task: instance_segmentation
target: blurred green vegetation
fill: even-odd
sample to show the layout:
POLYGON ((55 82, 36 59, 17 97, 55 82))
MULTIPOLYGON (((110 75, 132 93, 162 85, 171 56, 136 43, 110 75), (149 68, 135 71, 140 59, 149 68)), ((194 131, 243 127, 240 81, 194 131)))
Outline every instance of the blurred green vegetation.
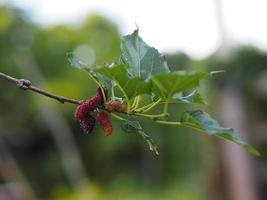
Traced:
MULTIPOLYGON (((41 96, 39 101, 50 101, 57 106, 64 115, 71 126, 90 180, 96 183, 95 187, 102 199, 118 199, 115 194, 119 194, 119 199, 133 199, 139 198, 152 199, 161 199, 165 196, 174 196, 179 194, 187 199, 201 199, 205 192, 205 187, 199 188, 197 182, 205 182, 205 178, 199 178, 202 161, 200 159, 202 139, 186 129, 180 129, 155 125, 151 126, 150 122, 144 122, 151 134, 159 144, 160 156, 158 157, 149 152, 146 145, 138 135, 123 133, 120 129, 120 125, 115 122, 113 136, 107 138, 102 134, 102 130, 98 127, 92 135, 87 136, 83 134, 73 116, 75 105, 63 105, 41 96), (162 187, 158 192, 152 195, 151 192, 156 191, 162 187), (191 181, 187 182, 190 176, 191 181)), ((74 27, 60 26, 46 28, 36 26, 24 17, 23 13, 13 8, 4 7, 0 8, 0 24, 1 29, 0 36, 0 70, 17 77, 21 77, 18 66, 27 68, 22 59, 27 59, 16 54, 26 50, 34 63, 38 66, 47 81, 38 83, 42 87, 57 94, 78 99, 85 99, 95 94, 95 85, 85 73, 71 68, 66 59, 66 52, 75 51, 80 47, 89 50, 92 60, 85 60, 94 64, 99 64, 116 60, 120 54, 120 33, 116 24, 103 17, 96 14, 91 15, 81 24, 74 27)), ((0 82, 0 96, 1 108, 0 117, 1 139, 7 143, 14 154, 20 166, 37 195, 41 197, 66 196, 74 196, 65 176, 61 165, 60 156, 47 128, 42 122, 32 98, 33 94, 23 92, 8 83, 0 82)))
MULTIPOLYGON (((196 200, 207 199, 209 187, 209 169, 217 166, 219 162, 217 157, 218 153, 217 141, 207 136, 197 134, 193 130, 155 124, 143 120, 143 125, 158 144, 160 153, 158 157, 150 153, 143 141, 138 135, 123 133, 120 129, 120 125, 114 121, 114 133, 112 137, 105 137, 98 126, 92 135, 84 135, 73 117, 75 106, 70 104, 63 105, 45 97, 40 97, 40 101, 51 101, 64 115, 72 129, 84 163, 90 182, 80 191, 86 199, 155 199, 163 199, 196 200)), ((71 27, 62 25, 54 27, 40 27, 34 24, 18 9, 7 7, 0 7, 0 71, 16 77, 21 77, 19 67, 28 68, 23 59, 30 59, 41 71, 46 81, 40 81, 39 86, 57 94, 78 99, 86 99, 95 94, 95 85, 85 73, 71 68, 66 59, 66 52, 85 50, 88 54, 90 64, 99 64, 116 60, 120 54, 120 32, 115 23, 102 16, 95 14, 89 15, 82 24, 71 27), (20 55, 19 52, 26 52, 29 58, 20 55)), ((64 174, 58 149, 40 115, 32 98, 35 94, 20 91, 13 85, 1 80, 0 85, 0 140, 6 143, 38 197, 57 199, 77 199, 64 174)), ((253 85, 258 74, 266 68, 267 56, 256 49, 247 47, 237 50, 229 60, 223 62, 214 55, 206 59, 199 61, 194 60, 182 53, 167 55, 167 59, 172 70, 183 69, 204 70, 227 69, 227 76, 219 76, 211 85, 208 92, 203 88, 205 94, 216 102, 214 95, 219 93, 218 88, 226 81, 236 82, 246 96, 253 97, 253 85)), ((172 115, 177 115, 188 107, 181 104, 179 109, 173 111, 172 115)), ((22 77, 31 80, 32 77, 22 77)), ((251 98, 251 102, 257 100, 251 98)), ((216 116, 216 110, 212 111, 216 116)))

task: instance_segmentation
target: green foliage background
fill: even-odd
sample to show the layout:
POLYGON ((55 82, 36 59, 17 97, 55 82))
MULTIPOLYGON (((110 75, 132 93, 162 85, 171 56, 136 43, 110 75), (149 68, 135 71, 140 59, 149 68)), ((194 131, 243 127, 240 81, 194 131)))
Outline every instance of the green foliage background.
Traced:
MULTIPOLYGON (((178 195, 183 199, 207 199, 209 184, 209 168, 218 167, 219 161, 217 157, 219 151, 218 140, 199 134, 189 128, 166 126, 152 123, 145 120, 142 123, 159 145, 160 156, 156 156, 148 151, 144 143, 137 135, 124 133, 120 128, 120 124, 115 122, 115 130, 113 136, 106 138, 98 129, 91 135, 87 136, 83 134, 73 116, 75 105, 63 105, 41 96, 39 101, 50 101, 57 106, 64 115, 72 129, 90 180, 90 184, 99 199, 174 199, 178 195)), ((31 59, 39 68, 43 74, 46 81, 40 81, 37 85, 60 95, 81 99, 85 99, 95 94, 95 85, 86 74, 71 68, 66 58, 66 54, 81 45, 89 45, 96 55, 95 63, 100 64, 120 59, 120 31, 116 24, 97 14, 91 15, 81 24, 74 27, 63 26, 49 27, 40 27, 32 23, 21 11, 8 7, 0 7, 0 70, 16 77, 21 77, 17 66, 28 68, 23 59, 31 59), (22 57, 21 52, 25 53, 22 57)), ((36 109, 32 94, 18 90, 14 85, 1 81, 0 86, 0 140, 4 141, 15 157, 37 195, 41 197, 73 199, 73 194, 64 174, 57 149, 49 133, 36 109)), ((267 64, 267 57, 256 49, 248 47, 236 51, 229 61, 222 61, 213 56, 201 61, 192 60, 186 55, 182 53, 167 55, 167 60, 171 70, 192 69, 216 70, 216 68, 206 68, 206 66, 217 66, 222 67, 228 71, 227 76, 217 77, 208 89, 207 98, 215 102, 220 87, 225 81, 242 80, 238 86, 247 95, 250 106, 255 100, 250 86, 254 84, 255 78, 267 64)), ((187 109, 189 105, 182 105, 174 110, 170 107, 174 116, 187 109)), ((255 115, 261 114, 261 109, 255 109, 255 115)), ((212 113, 217 116, 216 109, 212 113)), ((204 94, 207 88, 202 88, 204 94)), ((252 110, 256 106, 251 106, 252 110)))

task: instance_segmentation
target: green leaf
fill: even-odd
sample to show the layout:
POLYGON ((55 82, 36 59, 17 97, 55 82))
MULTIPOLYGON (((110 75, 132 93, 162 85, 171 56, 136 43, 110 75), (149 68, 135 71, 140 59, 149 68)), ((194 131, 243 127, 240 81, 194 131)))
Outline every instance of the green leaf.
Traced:
POLYGON ((145 81, 137 77, 132 78, 128 76, 127 72, 124 65, 121 64, 110 67, 108 66, 102 67, 94 71, 96 72, 103 75, 108 78, 114 81, 121 90, 122 90, 124 94, 129 100, 138 95, 145 94, 150 94, 150 88, 151 86, 149 82, 145 82, 145 81))
POLYGON ((134 77, 138 77, 144 80, 149 80, 153 75, 164 72, 169 72, 169 69, 165 59, 163 55, 158 52, 158 50, 146 44, 138 34, 138 30, 135 30, 132 34, 128 35, 122 37, 121 41, 122 59, 123 61, 127 63, 129 67, 128 70, 129 74, 134 77))
POLYGON ((210 135, 214 135, 215 136, 235 143, 241 146, 248 152, 254 155, 255 155, 259 156, 260 154, 255 148, 241 140, 238 137, 232 128, 224 128, 220 126, 218 122, 214 119, 207 113, 203 111, 199 110, 196 110, 192 111, 185 111, 181 117, 181 125, 182 125, 196 129, 204 132, 210 135))
POLYGON ((200 72, 188 74, 179 72, 173 72, 171 73, 164 73, 156 75, 152 78, 152 90, 156 95, 156 96, 168 101, 171 100, 174 95, 181 92, 198 87, 201 80, 211 75, 207 72, 200 72))
POLYGON ((127 119, 123 120, 121 125, 123 130, 128 133, 134 133, 138 132, 142 130, 142 128, 138 120, 134 117, 128 117, 127 119))
POLYGON ((110 92, 112 85, 112 81, 106 77, 100 74, 96 73, 95 73, 91 70, 94 68, 96 68, 96 66, 90 66, 83 62, 78 59, 74 54, 70 52, 71 53, 67 53, 67 56, 68 60, 72 66, 78 69, 83 69, 87 71, 90 74, 91 78, 95 78, 94 79, 97 83, 101 82, 103 86, 105 86, 110 92))
MULTIPOLYGON (((72 53, 67 53, 67 57, 69 61, 72 66, 78 69, 83 69, 87 71, 91 77, 92 78, 98 83, 102 83, 103 86, 110 92, 112 85, 112 81, 108 78, 100 74, 96 73, 93 71, 93 66, 90 66, 86 64, 81 61, 72 53)), ((95 66, 94 66, 95 69, 97 67, 95 66)))
POLYGON ((170 103, 179 103, 196 104, 207 104, 203 98, 202 97, 200 93, 196 90, 195 90, 186 96, 182 96, 182 94, 180 93, 176 93, 169 102, 170 103))
POLYGON ((144 132, 139 122, 135 117, 131 116, 127 117, 129 118, 123 120, 121 125, 123 130, 128 133, 137 133, 141 135, 148 145, 150 150, 151 151, 155 152, 158 156, 159 154, 157 149, 157 145, 151 137, 144 132))
POLYGON ((144 132, 142 131, 137 132, 140 134, 147 143, 149 146, 150 151, 152 151, 156 153, 156 155, 159 155, 159 153, 157 149, 157 145, 151 137, 144 132))
POLYGON ((109 94, 110 94, 111 88, 114 87, 113 81, 105 76, 99 73, 94 72, 94 71, 89 69, 88 67, 86 70, 86 71, 90 74, 107 89, 109 94))
POLYGON ((78 69, 82 69, 90 67, 88 66, 89 65, 81 61, 71 52, 69 53, 67 53, 67 58, 71 65, 76 68, 78 69))

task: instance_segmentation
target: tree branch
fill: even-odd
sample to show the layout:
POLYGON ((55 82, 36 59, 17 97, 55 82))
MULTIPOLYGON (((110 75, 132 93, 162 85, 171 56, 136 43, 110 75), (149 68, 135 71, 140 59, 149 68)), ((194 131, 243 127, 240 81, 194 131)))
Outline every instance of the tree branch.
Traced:
MULTIPOLYGON (((17 79, 1 72, 0 73, 0 79, 2 79, 10 82, 16 84, 18 88, 25 90, 31 90, 31 91, 56 100, 60 102, 61 103, 65 103, 65 102, 79 105, 80 104, 84 102, 84 100, 77 100, 68 98, 61 96, 56 95, 48 92, 32 85, 32 84, 29 80, 21 79, 17 79)), ((128 114, 133 115, 150 118, 151 119, 164 117, 168 117, 164 114, 154 115, 149 114, 135 113, 130 113, 115 111, 116 110, 112 111, 117 113, 124 114, 128 114)), ((104 111, 111 112, 104 107, 99 107, 99 109, 106 110, 104 111)), ((125 119, 115 114, 117 118, 120 118, 120 120, 125 119)))
POLYGON ((15 84, 21 89, 26 90, 30 90, 36 93, 38 93, 40 94, 56 100, 60 102, 61 103, 66 103, 64 102, 75 104, 80 104, 84 101, 82 100, 76 100, 60 96, 50 93, 37 87, 33 86, 31 82, 29 80, 21 79, 17 79, 1 72, 0 73, 0 79, 2 79, 10 82, 15 84))

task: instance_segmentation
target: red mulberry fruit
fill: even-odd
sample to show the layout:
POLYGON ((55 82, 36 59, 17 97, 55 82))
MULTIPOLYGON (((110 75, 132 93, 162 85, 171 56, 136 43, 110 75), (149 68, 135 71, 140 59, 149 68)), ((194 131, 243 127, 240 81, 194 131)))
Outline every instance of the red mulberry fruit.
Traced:
POLYGON ((109 112, 110 110, 110 112, 114 110, 120 112, 126 112, 127 110, 127 106, 124 104, 120 102, 115 100, 110 100, 112 101, 109 101, 106 107, 109 112))
POLYGON ((105 103, 104 102, 104 99, 106 99, 107 95, 107 91, 106 88, 99 86, 98 86, 96 90, 98 96, 99 95, 101 98, 101 104, 105 103), (105 98, 104 98, 103 93, 104 91, 105 98))
POLYGON ((112 124, 109 118, 107 113, 105 112, 100 112, 99 111, 98 116, 99 121, 103 128, 105 135, 108 136, 112 134, 112 124))
POLYGON ((97 95, 86 101, 77 107, 75 114, 75 118, 78 120, 82 120, 82 119, 86 118, 86 117, 89 113, 93 111, 99 106, 100 106, 102 101, 100 96, 98 95, 97 95))
POLYGON ((91 133, 93 130, 95 125, 95 121, 96 121, 94 117, 90 115, 87 115, 87 117, 81 120, 80 121, 80 126, 85 133, 91 133))

